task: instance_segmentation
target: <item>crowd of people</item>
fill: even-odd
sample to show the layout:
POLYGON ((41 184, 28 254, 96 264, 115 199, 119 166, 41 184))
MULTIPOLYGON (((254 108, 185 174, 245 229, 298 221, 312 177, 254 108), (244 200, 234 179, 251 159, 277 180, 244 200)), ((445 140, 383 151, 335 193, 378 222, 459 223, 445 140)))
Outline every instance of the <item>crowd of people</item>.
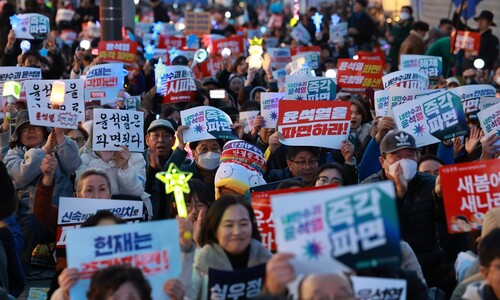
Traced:
MULTIPOLYGON (((270 63, 270 56, 265 54, 262 69, 249 68, 245 55, 235 54, 223 57, 218 75, 196 79, 196 96, 189 102, 162 104, 162 97, 157 94, 154 70, 157 58, 146 59, 145 46, 131 28, 125 28, 122 39, 140 42, 135 62, 130 66, 121 95, 138 96, 144 113, 144 153, 132 153, 124 146, 118 151, 96 151, 92 149, 92 111, 96 108, 115 108, 87 102, 86 119, 75 129, 52 128, 32 125, 25 102, 5 103, 2 109, 4 117, 0 130, 1 157, 0 168, 0 291, 16 298, 24 291, 26 277, 30 275, 33 250, 40 244, 55 243, 59 197, 136 200, 145 203, 144 223, 177 217, 181 234, 179 238, 182 254, 182 275, 165 283, 163 289, 170 299, 208 299, 208 268, 230 271, 244 269, 266 263, 266 280, 260 295, 261 299, 354 299, 353 289, 346 273, 297 275, 291 262, 295 255, 285 252, 271 253, 262 243, 248 190, 251 186, 280 181, 279 188, 297 188, 330 185, 340 187, 389 180, 394 184, 401 237, 401 264, 399 268, 360 270, 359 275, 407 280, 407 299, 500 299, 500 208, 489 209, 480 232, 451 235, 447 232, 441 182, 438 170, 442 165, 500 158, 500 135, 485 138, 477 120, 468 119, 470 135, 419 148, 411 134, 399 130, 393 117, 375 117, 373 88, 356 95, 338 91, 338 99, 351 102, 351 132, 339 149, 284 145, 282 135, 274 128, 266 128, 263 116, 257 116, 247 134, 238 120, 240 112, 260 110, 260 93, 279 91, 270 63), (216 106, 231 117, 239 142, 215 139, 184 143, 183 134, 188 127, 181 123, 180 111, 202 105, 216 106), (156 174, 167 170, 171 163, 194 175, 188 182, 191 192, 185 195, 188 218, 179 218, 173 195, 165 193, 165 184, 156 178, 156 174), (255 173, 222 174, 229 169, 223 165, 234 154, 233 147, 243 147, 256 156, 255 173), (473 263, 460 269, 454 264, 460 252, 466 252, 474 257, 473 263), (226 90, 224 99, 211 99, 210 90, 226 90)), ((320 47, 320 66, 316 71, 317 76, 337 67, 337 59, 353 57, 358 51, 385 52, 384 74, 398 70, 400 54, 423 54, 443 57, 443 76, 429 89, 488 83, 500 93, 499 41, 490 28, 495 25, 493 12, 481 11, 475 19, 481 39, 478 55, 473 57, 462 51, 450 53, 453 31, 467 29, 459 13, 467 7, 467 0, 457 7, 451 19, 442 19, 430 24, 414 19, 412 6, 403 6, 398 17, 389 24, 379 4, 356 0, 347 7, 337 0, 320 7, 309 7, 297 20, 311 35, 311 45, 320 47), (335 42, 329 38, 330 17, 334 13, 348 24, 348 36, 335 42), (318 32, 311 17, 317 12, 324 16, 318 32), (479 70, 472 64, 477 57, 485 62, 479 70)), ((25 0, 23 11, 10 1, 0 1, 0 65, 41 68, 43 79, 79 79, 92 66, 102 63, 96 51, 99 38, 89 35, 87 23, 99 21, 99 9, 94 0, 82 0, 78 8, 70 1, 48 1, 25 0), (8 19, 17 13, 39 13, 49 17, 51 30, 44 41, 32 41, 30 50, 23 52, 8 19), (61 8, 75 11, 73 20, 56 22, 57 11, 61 8), (74 30, 78 35, 76 40, 67 40, 63 30, 74 30), (90 48, 80 47, 80 41, 89 39, 90 48), (46 56, 39 54, 41 48, 49 50, 46 56)), ((280 47, 301 47, 291 36, 290 20, 294 18, 294 8, 278 0, 235 3, 232 7, 184 5, 167 6, 160 0, 150 0, 137 6, 136 19, 143 22, 181 22, 184 10, 210 11, 212 15, 212 33, 227 36, 262 28, 263 37, 278 37, 280 47), (280 27, 269 20, 283 18, 280 27)), ((151 287, 139 269, 122 264, 95 272, 87 298, 92 299, 151 299, 151 287)), ((69 290, 79 278, 78 270, 66 267, 66 259, 58 257, 55 276, 47 299, 69 299, 69 290)), ((121 224, 125 222, 109 212, 103 211, 89 218, 81 227, 121 224)), ((189 65, 188 58, 178 55, 171 65, 189 65)), ((117 109, 125 109, 124 98, 120 96, 117 109)))

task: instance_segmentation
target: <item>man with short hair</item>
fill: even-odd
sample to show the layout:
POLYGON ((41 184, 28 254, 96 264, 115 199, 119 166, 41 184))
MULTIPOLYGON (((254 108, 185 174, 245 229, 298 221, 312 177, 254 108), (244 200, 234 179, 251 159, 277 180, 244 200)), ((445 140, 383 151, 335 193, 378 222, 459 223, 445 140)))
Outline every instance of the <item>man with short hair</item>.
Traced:
POLYGON ((426 38, 425 40, 425 44, 427 50, 431 44, 441 38, 451 36, 454 27, 452 21, 448 19, 441 19, 439 25, 430 28, 426 38))
POLYGON ((401 56, 401 55, 408 54, 422 55, 425 54, 425 48, 424 37, 426 33, 429 29, 429 25, 425 22, 417 21, 412 25, 412 29, 410 32, 409 36, 405 39, 401 45, 399 53, 399 61, 401 56))
POLYGON ((287 168, 281 169, 271 170, 268 179, 269 182, 276 181, 298 177, 301 177, 304 183, 309 186, 313 185, 315 181, 315 177, 318 169, 319 163, 320 149, 316 147, 302 146, 289 146, 286 151, 287 168))

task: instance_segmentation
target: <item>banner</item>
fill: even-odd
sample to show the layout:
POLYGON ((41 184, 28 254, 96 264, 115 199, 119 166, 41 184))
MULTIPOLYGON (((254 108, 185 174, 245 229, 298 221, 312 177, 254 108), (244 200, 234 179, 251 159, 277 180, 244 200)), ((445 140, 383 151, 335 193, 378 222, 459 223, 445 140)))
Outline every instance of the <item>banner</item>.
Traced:
POLYGON ((271 67, 274 69, 280 69, 285 68, 286 65, 291 62, 291 57, 290 48, 267 48, 267 52, 271 57, 271 67))
POLYGON ((160 35, 159 48, 169 49, 167 50, 174 49, 184 49, 186 46, 186 37, 184 36, 172 36, 162 35, 161 37, 160 35))
POLYGON ((107 62, 121 62, 127 65, 131 65, 135 63, 135 58, 137 51, 138 42, 130 41, 100 41, 98 45, 99 57, 102 61, 107 62))
POLYGON ((29 13, 25 14, 14 15, 10 17, 10 21, 15 34, 17 39, 45 39, 50 31, 50 23, 49 18, 41 14, 29 13))
POLYGON ((278 104, 280 100, 284 99, 285 93, 281 92, 277 93, 263 92, 265 93, 261 93, 260 108, 261 115, 264 119, 265 123, 263 128, 276 128, 277 124, 278 114, 278 104))
POLYGON ((500 103, 500 98, 490 97, 481 97, 479 103, 479 110, 482 111, 490 107, 499 103, 500 103))
MULTIPOLYGON (((466 31, 462 31, 458 30, 456 34, 457 34, 454 50, 454 54, 456 54, 463 49, 467 55, 477 56, 479 51, 480 45, 480 33, 478 32, 466 31)), ((455 34, 452 34, 451 39, 452 41, 455 40, 455 34)))
POLYGON ((407 285, 406 280, 402 279, 382 278, 373 277, 369 277, 351 276, 350 279, 353 285, 354 297, 355 299, 364 300, 377 300, 381 299, 402 300, 406 300, 407 289, 407 285))
POLYGON ((208 287, 209 291, 208 300, 244 300, 254 298, 260 295, 261 290, 264 286, 264 281, 266 273, 266 264, 261 264, 256 266, 233 271, 225 271, 209 268, 208 273, 208 287))
POLYGON ((181 270, 181 258, 179 240, 179 231, 176 219, 133 224, 127 224, 82 228, 68 233, 67 240, 67 250, 68 268, 77 268, 80 275, 79 279, 70 290, 70 298, 76 300, 87 299, 86 295, 90 285, 91 276, 95 271, 112 265, 127 264, 140 268, 152 287, 151 299, 169 299, 163 291, 163 285, 167 280, 179 277, 181 270), (169 232, 169 238, 165 238, 165 232, 169 232))
POLYGON ((422 98, 416 101, 412 101, 395 107, 393 111, 399 129, 405 131, 410 134, 415 138, 417 147, 421 147, 444 140, 468 134, 469 129, 467 125, 460 100, 460 98, 450 91, 446 91, 422 98))
POLYGON ((321 51, 321 47, 319 46, 297 46, 299 47, 294 47, 290 49, 291 55, 294 56, 300 54, 302 54, 312 52, 320 53, 321 51))
POLYGON ((401 55, 400 57, 401 65, 401 69, 416 68, 421 72, 428 75, 430 77, 437 77, 441 75, 443 70, 442 57, 435 56, 417 55, 401 55))
POLYGON ((338 65, 337 84, 341 87, 343 92, 348 92, 359 93, 364 92, 367 88, 382 89, 382 85, 383 63, 380 61, 347 59, 338 59, 338 65))
POLYGON ((348 138, 350 131, 351 118, 350 107, 350 102, 344 101, 309 101, 279 100, 278 130, 282 135, 285 140, 280 140, 281 144, 292 146, 312 146, 339 149, 342 141, 348 138))
POLYGON ((474 230, 480 230, 483 223, 484 215, 489 209, 500 206, 500 160, 496 159, 442 166, 439 170, 441 181, 447 184, 442 184, 442 191, 448 227, 448 232, 453 233, 467 232, 474 230))
POLYGON ((334 43, 339 43, 344 37, 348 35, 348 23, 346 22, 342 22, 335 25, 330 25, 329 31, 330 37, 330 41, 334 43))
POLYGON ((245 52, 245 45, 244 41, 245 41, 243 36, 234 35, 230 37, 222 39, 212 40, 212 50, 209 52, 215 54, 222 55, 222 50, 226 48, 230 49, 231 50, 231 54, 244 54, 245 52))
POLYGON ((108 104, 112 106, 116 106, 119 91, 123 88, 124 76, 123 67, 123 63, 109 63, 107 64, 103 64, 92 66, 87 73, 84 81, 85 95, 85 101, 100 101, 101 105, 108 104))
MULTIPOLYGON (((41 69, 37 68, 25 67, 0 67, 0 107, 4 108, 6 99, 3 96, 3 86, 6 81, 10 81, 23 82, 27 80, 36 79, 41 79, 42 77, 41 69)), ((22 86, 21 90, 20 101, 26 101, 25 89, 22 86)), ((3 116, 3 109, 2 114, 3 116)))
POLYGON ((53 109, 50 100, 52 89, 52 84, 55 80, 29 80, 24 83, 26 94, 28 111, 30 119, 30 123, 34 125, 60 128, 77 129, 79 121, 85 121, 85 112, 84 95, 83 80, 77 79, 73 80, 63 80, 65 83, 65 92, 64 103, 60 105, 57 109, 53 109))
MULTIPOLYGON (((480 111, 477 115, 480 123, 480 126, 483 130, 484 134, 484 138, 487 138, 492 135, 496 135, 500 136, 500 103, 498 103, 484 110, 480 111)), ((500 141, 496 141, 495 145, 500 145, 500 141)))
POLYGON ((232 121, 230 117, 223 111, 214 107, 208 106, 200 106, 181 111, 181 116, 182 124, 191 127, 184 131, 183 134, 184 142, 191 142, 210 139, 238 139, 237 134, 231 128, 232 121))
POLYGON ((139 111, 106 109, 93 109, 92 148, 95 151, 119 151, 121 146, 127 146, 130 152, 144 152, 145 147, 144 140, 144 113, 139 111))
POLYGON ((336 85, 335 80, 331 78, 321 77, 317 77, 293 75, 287 75, 285 81, 285 99, 292 100, 334 100, 336 97, 336 85))
POLYGON ((400 254, 400 241, 398 217, 396 207, 394 186, 390 180, 378 183, 344 187, 323 189, 315 191, 299 192, 283 195, 271 195, 271 202, 275 225, 278 251, 294 252, 296 272, 300 274, 302 270, 314 270, 314 273, 329 273, 338 266, 336 259, 348 266, 357 269, 375 268, 381 266, 399 266, 400 254))
POLYGON ((382 77, 383 85, 384 89, 390 89, 394 87, 400 87, 404 88, 411 89, 427 90, 429 86, 429 79, 426 74, 421 72, 417 69, 407 69, 390 73, 382 77))
POLYGON ((186 11, 184 14, 185 18, 184 19, 185 27, 184 34, 189 35, 193 34, 199 37, 203 36, 203 34, 210 34, 211 28, 211 12, 200 12, 198 13, 186 11))
POLYGON ((253 123, 256 117, 259 115, 260 111, 252 110, 253 111, 240 112, 239 115, 239 122, 243 127, 245 135, 246 134, 250 133, 252 131, 253 127, 253 123))
POLYGON ((293 39, 299 43, 305 44, 306 45, 310 43, 311 39, 311 37, 309 33, 305 27, 299 22, 293 29, 290 35, 293 39))
POLYGON ((493 86, 485 84, 478 84, 476 85, 469 85, 457 87, 449 90, 453 93, 460 97, 465 114, 470 120, 477 120, 477 113, 479 110, 479 104, 481 97, 496 97, 496 90, 493 86))
POLYGON ((158 93, 162 95, 163 99, 162 103, 183 102, 191 101, 194 99, 196 92, 196 87, 192 70, 189 67, 177 65, 173 66, 166 66, 162 65, 161 71, 157 63, 155 70, 156 84, 158 93))

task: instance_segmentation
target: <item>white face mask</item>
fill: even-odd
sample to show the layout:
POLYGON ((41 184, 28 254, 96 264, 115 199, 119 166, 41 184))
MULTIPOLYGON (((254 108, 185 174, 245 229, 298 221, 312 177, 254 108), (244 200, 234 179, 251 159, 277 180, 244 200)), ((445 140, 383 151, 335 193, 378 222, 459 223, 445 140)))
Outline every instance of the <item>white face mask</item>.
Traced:
POLYGON ((406 12, 401 12, 400 15, 400 19, 403 21, 408 20, 410 18, 410 14, 406 12))
POLYGON ((398 161, 393 163, 389 166, 389 173, 394 177, 396 177, 396 170, 399 164, 400 165, 401 165, 404 175, 407 181, 411 181, 415 176, 417 172, 417 162, 413 160, 409 159, 402 159, 398 161))
POLYGON ((495 81, 497 85, 500 85, 500 76, 498 77, 497 77, 496 81, 495 81))
POLYGON ((219 161, 221 156, 221 154, 213 152, 209 152, 198 155, 198 159, 197 164, 201 167, 207 170, 212 170, 216 169, 219 165, 219 161))

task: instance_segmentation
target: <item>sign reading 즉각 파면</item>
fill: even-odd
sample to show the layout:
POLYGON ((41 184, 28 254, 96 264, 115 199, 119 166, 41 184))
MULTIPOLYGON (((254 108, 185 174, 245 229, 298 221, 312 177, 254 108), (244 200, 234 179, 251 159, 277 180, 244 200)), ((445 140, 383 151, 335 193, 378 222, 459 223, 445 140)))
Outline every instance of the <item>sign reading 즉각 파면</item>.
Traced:
POLYGON ((223 111, 213 107, 207 106, 201 106, 181 111, 181 116, 182 124, 190 127, 183 132, 184 142, 190 142, 209 139, 238 139, 237 134, 231 129, 232 122, 230 117, 225 113, 223 111))
POLYGON ((390 89, 394 87, 400 87, 404 88, 411 89, 427 90, 429 86, 429 79, 427 74, 421 72, 417 69, 406 69, 404 70, 398 71, 390 73, 382 77, 383 85, 384 89, 390 89))
POLYGON ((110 63, 106 64, 103 64, 92 66, 87 73, 84 83, 85 95, 85 101, 100 101, 101 105, 108 104, 112 106, 116 106, 119 91, 123 88, 123 82, 124 78, 123 69, 123 63, 110 63))
POLYGON ((93 109, 93 125, 92 146, 94 151, 119 151, 122 146, 127 146, 130 152, 144 152, 144 113, 139 111, 123 110, 101 109, 93 109))
POLYGON ((83 80, 77 79, 72 80, 64 80, 65 84, 65 92, 64 103, 59 105, 57 109, 53 109, 50 100, 52 89, 52 84, 55 80, 29 80, 25 82, 25 86, 28 110, 31 124, 35 125, 61 128, 76 129, 79 121, 84 121, 85 117, 84 95, 83 80))
POLYGON ((135 58, 137 51, 138 42, 130 41, 100 41, 98 47, 99 53, 99 57, 105 62, 121 62, 128 65, 131 65, 135 63, 135 58))
POLYGON ((320 77, 303 76, 287 75, 285 81, 285 99, 290 100, 334 100, 336 97, 336 86, 335 82, 332 78, 320 77))
POLYGON ((32 13, 16 15, 10 16, 10 20, 12 27, 17 39, 45 39, 50 31, 50 22, 48 17, 40 14, 32 13))

